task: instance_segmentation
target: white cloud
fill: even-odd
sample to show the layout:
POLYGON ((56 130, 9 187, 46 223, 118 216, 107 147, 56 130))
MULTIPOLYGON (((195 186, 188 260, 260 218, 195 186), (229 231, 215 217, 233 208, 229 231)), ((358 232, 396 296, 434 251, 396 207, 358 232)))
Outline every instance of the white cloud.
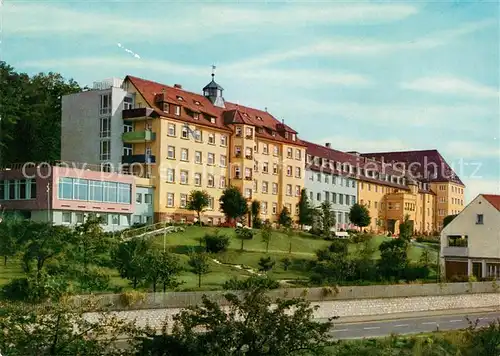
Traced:
POLYGON ((323 56, 327 57, 338 56, 388 55, 396 51, 417 50, 427 50, 442 46, 455 39, 462 36, 473 33, 481 29, 489 27, 497 23, 497 20, 487 20, 467 24, 458 29, 443 31, 414 40, 402 42, 383 42, 369 39, 349 38, 331 38, 318 41, 310 45, 299 46, 292 49, 261 54, 257 57, 241 61, 233 65, 238 69, 247 68, 277 63, 299 58, 323 56))
MULTIPOLYGON (((299 84, 301 88, 309 88, 324 85, 364 87, 371 84, 370 78, 355 73, 337 72, 330 70, 300 69, 277 70, 260 69, 252 71, 235 71, 224 67, 224 71, 216 74, 221 81, 246 81, 251 80, 258 81, 260 85, 267 87, 283 86, 284 85, 295 86, 299 84)), ((98 68, 102 71, 127 73, 154 68, 155 72, 160 74, 199 76, 207 77, 207 68, 198 66, 186 65, 160 60, 152 60, 141 57, 140 60, 127 57, 91 57, 87 58, 62 58, 46 60, 28 61, 21 63, 22 67, 41 68, 47 70, 76 69, 80 70, 98 68)))
POLYGON ((464 183, 466 187, 465 192, 466 203, 468 203, 474 199, 477 195, 482 194, 495 194, 500 195, 500 179, 471 178, 461 178, 464 183))
POLYGON ((401 88, 405 89, 424 92, 442 94, 449 94, 490 98, 499 98, 499 93, 498 88, 491 87, 470 81, 454 77, 423 77, 410 82, 402 83, 401 88))
POLYGON ((294 4, 282 5, 278 8, 271 8, 262 3, 260 8, 245 6, 204 4, 190 7, 188 11, 182 11, 173 4, 149 3, 139 10, 139 17, 126 11, 120 12, 120 8, 114 7, 115 13, 105 13, 94 11, 79 11, 67 7, 48 4, 7 3, 3 10, 4 28, 5 33, 27 36, 41 36, 53 33, 59 37, 73 35, 83 36, 92 35, 125 38, 129 41, 155 38, 167 41, 197 41, 218 34, 260 30, 273 28, 280 30, 284 27, 301 27, 313 24, 350 24, 361 25, 400 20, 418 12, 417 7, 407 4, 321 4, 321 8, 311 8, 312 4, 306 6, 294 4), (163 5, 165 11, 159 11, 163 5))
POLYGON ((449 142, 444 146, 443 151, 455 157, 458 157, 466 159, 475 158, 495 158, 500 159, 500 147, 498 141, 492 140, 493 145, 489 145, 482 142, 456 141, 449 142))

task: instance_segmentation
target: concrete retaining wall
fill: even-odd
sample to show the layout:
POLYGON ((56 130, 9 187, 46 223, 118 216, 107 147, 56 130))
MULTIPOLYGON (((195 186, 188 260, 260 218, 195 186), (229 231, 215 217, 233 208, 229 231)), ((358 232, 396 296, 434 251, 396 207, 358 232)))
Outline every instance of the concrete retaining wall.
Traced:
MULTIPOLYGON (((273 298, 285 298, 304 297, 311 302, 324 301, 335 301, 369 299, 405 298, 416 297, 447 296, 492 293, 500 292, 499 286, 493 282, 477 282, 471 283, 427 284, 357 286, 317 288, 296 288, 272 290, 268 294, 273 298)), ((124 306, 122 294, 102 294, 97 296, 100 306, 108 310, 141 309, 181 308, 200 303, 203 295, 207 295, 211 300, 217 301, 223 305, 227 303, 224 297, 225 291, 183 292, 149 293, 144 294, 145 299, 130 306, 124 306)), ((75 298, 75 303, 80 304, 81 300, 88 296, 80 296, 75 298)))

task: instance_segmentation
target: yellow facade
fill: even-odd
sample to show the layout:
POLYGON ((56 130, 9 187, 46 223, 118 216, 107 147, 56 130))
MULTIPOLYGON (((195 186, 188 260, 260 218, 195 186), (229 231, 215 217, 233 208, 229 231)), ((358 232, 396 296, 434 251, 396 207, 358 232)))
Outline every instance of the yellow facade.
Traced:
POLYGON ((464 207, 464 186, 450 182, 436 182, 431 184, 431 188, 436 194, 436 208, 435 223, 438 229, 441 230, 443 225, 443 220, 446 216, 458 214, 464 207))
MULTIPOLYGON (((184 208, 191 190, 206 190, 212 198, 212 206, 203 213, 202 220, 206 222, 216 224, 225 220, 218 203, 224 189, 228 186, 238 187, 249 203, 253 200, 261 201, 261 219, 275 221, 283 206, 289 208, 293 217, 300 197, 300 192, 304 185, 305 148, 301 145, 285 144, 278 140, 259 138, 255 126, 242 124, 232 124, 225 130, 199 124, 190 123, 165 117, 151 119, 135 120, 133 124, 134 131, 151 130, 155 135, 155 139, 150 142, 133 143, 133 154, 141 155, 149 151, 155 158, 155 164, 145 164, 140 167, 155 183, 154 207, 156 220, 191 221, 196 214, 184 208), (292 158, 288 158, 288 149, 292 149, 292 158), (292 175, 289 174, 288 166, 292 167, 292 175), (186 137, 186 125, 190 128, 186 137)), ((142 107, 149 106, 134 86, 129 83, 127 90, 136 94, 135 103, 142 107)))

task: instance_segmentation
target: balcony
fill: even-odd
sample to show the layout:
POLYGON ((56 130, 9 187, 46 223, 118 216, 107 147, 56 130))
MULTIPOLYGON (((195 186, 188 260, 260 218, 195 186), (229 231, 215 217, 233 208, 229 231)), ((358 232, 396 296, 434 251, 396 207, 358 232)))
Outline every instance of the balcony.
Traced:
POLYGON ((443 250, 442 255, 448 257, 452 257, 450 256, 457 257, 468 257, 469 253, 469 251, 467 247, 447 246, 449 247, 443 247, 443 250))
POLYGON ((140 155, 126 155, 122 156, 122 163, 127 164, 137 163, 152 164, 156 163, 156 160, 154 155, 138 154, 140 155))
POLYGON ((154 109, 150 108, 134 108, 132 109, 127 109, 122 111, 122 117, 124 120, 135 121, 145 120, 149 118, 154 118, 159 117, 159 116, 154 109))
POLYGON ((123 142, 126 143, 137 143, 150 142, 155 140, 156 136, 156 134, 148 130, 144 131, 135 131, 127 132, 123 133, 122 138, 123 142))

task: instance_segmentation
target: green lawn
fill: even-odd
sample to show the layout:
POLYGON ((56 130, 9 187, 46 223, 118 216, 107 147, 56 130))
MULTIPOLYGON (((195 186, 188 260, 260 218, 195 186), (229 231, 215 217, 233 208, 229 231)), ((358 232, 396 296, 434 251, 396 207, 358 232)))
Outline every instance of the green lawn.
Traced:
MULTIPOLYGON (((187 227, 185 232, 172 233, 165 235, 165 247, 170 251, 178 256, 184 269, 180 276, 179 280, 184 283, 178 289, 185 290, 198 290, 198 277, 190 272, 187 262, 189 251, 194 248, 200 248, 200 239, 207 233, 217 230, 230 237, 230 245, 229 250, 211 257, 223 263, 231 265, 222 265, 210 261, 210 272, 202 278, 202 290, 220 289, 223 283, 233 277, 246 277, 252 274, 244 269, 239 269, 232 265, 241 265, 250 267, 254 270, 258 270, 258 262, 261 257, 271 257, 275 264, 274 268, 269 272, 269 276, 275 279, 285 280, 294 279, 307 279, 308 276, 304 268, 308 260, 315 259, 315 251, 327 247, 329 242, 306 233, 302 233, 291 238, 280 232, 274 232, 269 247, 269 253, 266 253, 266 247, 260 236, 260 232, 255 235, 253 239, 244 241, 244 250, 240 251, 241 241, 236 238, 234 230, 229 228, 195 227, 187 227), (293 265, 285 271, 281 262, 283 258, 289 258, 293 265), (292 253, 288 253, 290 240, 292 244, 292 253)), ((11 259, 6 266, 0 265, 0 285, 7 284, 11 279, 23 276, 19 260, 11 259)), ((431 253, 431 258, 437 259, 437 250, 422 244, 412 244, 409 250, 409 256, 412 261, 418 261, 423 250, 427 247, 431 253)), ((112 287, 130 288, 128 281, 121 278, 116 270, 110 269, 112 287)), ((384 236, 375 236, 372 241, 375 250, 373 258, 380 258, 378 247, 382 242, 391 239, 384 236)), ((163 236, 153 237, 153 243, 156 248, 163 249, 163 236)), ((350 252, 354 254, 356 247, 350 244, 350 252)))

